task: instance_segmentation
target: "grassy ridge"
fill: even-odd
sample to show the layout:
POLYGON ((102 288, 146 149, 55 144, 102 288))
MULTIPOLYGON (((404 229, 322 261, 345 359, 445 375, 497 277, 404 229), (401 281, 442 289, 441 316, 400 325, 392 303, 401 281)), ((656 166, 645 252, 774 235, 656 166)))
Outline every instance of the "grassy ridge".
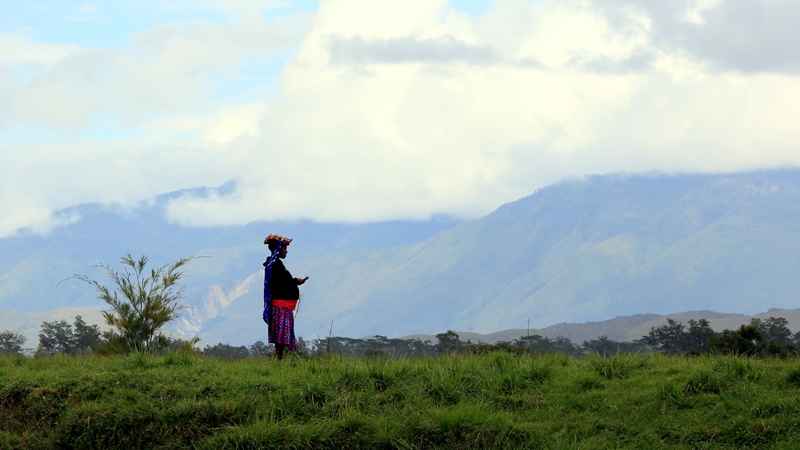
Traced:
POLYGON ((156 357, 137 355, 115 358, 0 359, 0 448, 10 448, 456 448, 795 448, 800 439, 800 360, 760 360, 720 356, 699 358, 628 355, 576 359, 560 355, 519 357, 505 352, 482 355, 392 361, 342 358, 314 359, 292 358, 281 363, 263 359, 226 362, 178 354, 156 357))

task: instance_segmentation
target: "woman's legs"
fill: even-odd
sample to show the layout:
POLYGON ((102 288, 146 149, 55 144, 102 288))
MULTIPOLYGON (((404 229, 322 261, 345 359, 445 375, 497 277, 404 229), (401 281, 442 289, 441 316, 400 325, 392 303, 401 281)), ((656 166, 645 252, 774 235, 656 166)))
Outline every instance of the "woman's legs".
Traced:
POLYGON ((282 360, 287 349, 291 351, 295 351, 294 317, 291 309, 283 307, 273 307, 272 314, 269 325, 269 342, 275 344, 275 359, 282 360))
POLYGON ((275 344, 275 355, 277 360, 282 360, 283 358, 284 350, 286 346, 285 344, 275 344))

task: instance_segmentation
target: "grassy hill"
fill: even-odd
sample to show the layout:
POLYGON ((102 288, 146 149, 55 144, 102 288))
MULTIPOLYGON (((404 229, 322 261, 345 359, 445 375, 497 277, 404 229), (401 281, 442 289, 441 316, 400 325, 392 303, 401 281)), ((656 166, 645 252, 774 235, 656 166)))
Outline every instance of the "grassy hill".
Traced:
POLYGON ((158 358, 140 355, 105 359, 61 358, 50 359, 0 358, 0 448, 29 449, 72 448, 293 448, 302 449, 381 448, 427 449, 504 448, 796 448, 800 434, 795 412, 800 408, 800 362, 796 360, 760 360, 731 357, 704 357, 622 356, 575 359, 560 355, 519 357, 505 352, 478 356, 457 356, 398 361, 336 358, 310 359, 292 358, 284 362, 256 359, 228 362, 176 354, 158 358))

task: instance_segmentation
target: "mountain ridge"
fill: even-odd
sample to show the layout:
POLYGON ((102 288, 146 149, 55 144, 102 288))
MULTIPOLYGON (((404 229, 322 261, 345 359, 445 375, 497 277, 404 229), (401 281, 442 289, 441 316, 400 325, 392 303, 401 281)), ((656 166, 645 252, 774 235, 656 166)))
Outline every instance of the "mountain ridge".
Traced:
MULTIPOLYGON (((709 321, 711 328, 718 332, 727 329, 737 329, 740 325, 749 324, 751 319, 756 318, 763 320, 773 317, 781 317, 788 320, 788 328, 794 333, 800 331, 800 309, 783 309, 773 308, 768 311, 752 315, 746 315, 734 313, 722 313, 704 310, 698 311, 687 311, 665 315, 655 314, 640 314, 628 316, 619 316, 608 320, 583 323, 570 323, 564 322, 537 329, 516 328, 485 334, 470 332, 456 332, 462 341, 469 340, 474 343, 494 344, 500 341, 510 342, 525 335, 538 335, 549 338, 565 337, 579 345, 586 341, 606 335, 610 340, 621 342, 637 340, 648 334, 651 328, 666 324, 669 318, 688 326, 689 319, 699 320, 704 319, 709 321)), ((399 337, 401 339, 415 339, 437 341, 436 336, 432 334, 417 334, 399 337)))
POLYGON ((214 341, 247 344, 264 337, 265 330, 260 320, 261 298, 260 275, 265 249, 260 243, 265 232, 280 232, 295 238, 287 265, 292 274, 312 277, 304 286, 297 327, 300 336, 327 335, 332 321, 336 335, 355 336, 378 334, 399 336, 448 329, 487 333, 530 321, 538 329, 552 323, 600 321, 622 316, 705 309, 751 314, 771 308, 793 309, 798 306, 800 254, 800 169, 783 169, 748 173, 677 175, 654 174, 593 176, 547 186, 526 197, 506 204, 480 219, 465 221, 438 219, 422 223, 400 222, 359 225, 299 223, 261 223, 209 229, 189 229, 166 223, 158 202, 135 217, 124 217, 98 206, 89 206, 84 221, 69 225, 49 238, 0 239, 0 309, 37 310, 98 305, 91 290, 79 283, 54 284, 74 273, 86 273, 95 262, 114 262, 123 246, 138 247, 158 264, 188 254, 212 256, 190 264, 186 303, 193 307, 174 328, 214 341))

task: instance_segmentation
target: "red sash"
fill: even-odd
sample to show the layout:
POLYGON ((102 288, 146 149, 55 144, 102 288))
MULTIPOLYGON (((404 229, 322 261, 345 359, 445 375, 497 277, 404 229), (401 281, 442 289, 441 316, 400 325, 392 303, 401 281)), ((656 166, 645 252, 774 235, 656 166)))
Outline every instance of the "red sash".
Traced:
POLYGON ((296 306, 298 300, 289 300, 273 299, 270 304, 274 307, 284 307, 293 310, 297 307, 296 306))

